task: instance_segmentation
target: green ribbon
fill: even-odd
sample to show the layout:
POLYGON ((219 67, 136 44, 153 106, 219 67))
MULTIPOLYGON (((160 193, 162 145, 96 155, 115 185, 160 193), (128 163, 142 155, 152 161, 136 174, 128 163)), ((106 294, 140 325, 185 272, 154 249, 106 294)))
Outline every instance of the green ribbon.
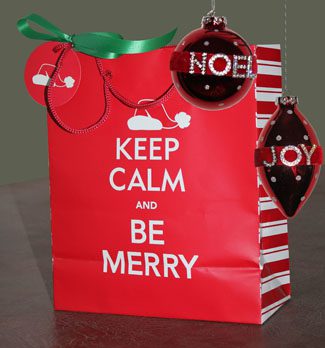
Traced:
POLYGON ((173 38, 176 32, 176 28, 168 33, 159 37, 142 40, 126 40, 119 34, 111 32, 90 32, 71 35, 67 34, 44 18, 36 14, 31 14, 17 21, 17 28, 19 32, 28 38, 36 40, 55 41, 59 42, 72 43, 74 50, 96 57, 110 59, 116 58, 123 54, 130 54, 141 53, 151 51, 167 45, 173 38), (52 34, 42 33, 31 28, 29 21, 34 23, 52 34))

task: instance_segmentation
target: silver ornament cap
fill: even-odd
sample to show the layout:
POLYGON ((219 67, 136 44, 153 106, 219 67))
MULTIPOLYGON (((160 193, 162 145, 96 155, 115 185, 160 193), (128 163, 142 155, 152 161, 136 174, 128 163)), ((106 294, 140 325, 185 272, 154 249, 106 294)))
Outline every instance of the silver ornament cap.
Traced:
POLYGON ((283 96, 276 99, 276 105, 286 105, 284 106, 291 105, 295 105, 299 103, 298 97, 296 96, 283 96))

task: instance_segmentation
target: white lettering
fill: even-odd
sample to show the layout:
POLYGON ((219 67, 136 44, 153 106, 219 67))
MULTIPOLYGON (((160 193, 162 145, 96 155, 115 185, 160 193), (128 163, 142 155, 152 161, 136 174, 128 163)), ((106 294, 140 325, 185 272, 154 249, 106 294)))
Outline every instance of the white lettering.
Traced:
POLYGON ((136 220, 132 219, 131 222, 131 242, 134 244, 141 244, 145 242, 146 240, 145 226, 145 222, 141 220, 136 220), (138 238, 137 235, 140 235, 138 238))
POLYGON ((198 255, 194 255, 190 261, 191 262, 187 262, 187 261, 183 254, 182 256, 180 253, 179 257, 183 264, 186 269, 187 275, 187 279, 191 279, 192 277, 191 270, 194 264, 198 258, 198 255))
POLYGON ((127 189, 129 191, 130 191, 135 187, 140 187, 142 191, 146 191, 146 188, 138 170, 139 169, 135 169, 135 170, 129 185, 127 189))
POLYGON ((121 191, 125 190, 125 185, 117 186, 114 181, 115 174, 119 172, 123 173, 124 175, 126 169, 118 167, 114 169, 113 169, 110 174, 109 179, 110 184, 114 190, 121 191))
POLYGON ((177 273, 176 268, 178 264, 178 259, 176 255, 170 254, 163 254, 164 272, 164 277, 168 277, 169 271, 170 269, 175 278, 180 278, 179 274, 177 273))
POLYGON ((166 138, 165 141, 166 141, 165 152, 165 159, 168 160, 170 159, 170 153, 173 152, 177 151, 179 148, 179 143, 177 139, 173 138, 166 138), (170 145, 173 144, 173 146, 170 145))
POLYGON ((134 159, 137 160, 146 160, 147 158, 147 156, 142 156, 138 153, 141 151, 146 150, 146 146, 140 145, 141 142, 145 142, 146 140, 146 138, 135 138, 135 154, 134 159))
POLYGON ((112 273, 116 273, 116 272, 119 266, 121 270, 121 272, 119 273, 124 274, 125 272, 125 262, 124 255, 123 251, 118 251, 115 262, 115 264, 111 257, 108 251, 106 250, 102 250, 103 262, 103 272, 107 274, 108 264, 109 263, 112 273))
POLYGON ((159 235, 163 235, 163 230, 155 229, 154 230, 154 226, 162 226, 164 225, 164 221, 162 220, 149 220, 149 244, 163 245, 165 244, 164 240, 155 239, 155 236, 159 235))
POLYGON ((133 257, 141 257, 141 252, 133 252, 129 251, 127 252, 128 258, 128 273, 131 275, 141 275, 144 273, 140 270, 134 270, 133 267, 136 266, 140 266, 142 265, 141 261, 137 260, 134 260, 133 257))
POLYGON ((156 150, 160 151, 161 149, 161 145, 155 146, 156 141, 157 142, 161 142, 162 140, 162 138, 150 138, 150 154, 149 156, 150 160, 162 160, 162 156, 159 156, 154 154, 156 150))
POLYGON ((168 183, 172 191, 175 191, 177 185, 179 184, 182 192, 185 192, 185 187, 183 178, 182 171, 183 170, 179 169, 178 173, 174 181, 174 183, 171 179, 167 170, 165 169, 162 186, 161 190, 164 191, 166 191, 167 182, 168 183))
POLYGON ((161 276, 156 266, 159 264, 159 258, 157 254, 151 253, 144 253, 145 267, 145 275, 148 276, 150 275, 150 268, 152 269, 155 275, 155 276, 159 277, 161 276), (154 260, 150 262, 150 258, 154 260))
POLYGON ((117 138, 116 145, 116 157, 118 160, 121 159, 121 152, 123 153, 125 157, 129 160, 132 160, 132 157, 126 152, 124 148, 132 139, 133 138, 127 138, 121 146, 121 139, 119 138, 117 138))

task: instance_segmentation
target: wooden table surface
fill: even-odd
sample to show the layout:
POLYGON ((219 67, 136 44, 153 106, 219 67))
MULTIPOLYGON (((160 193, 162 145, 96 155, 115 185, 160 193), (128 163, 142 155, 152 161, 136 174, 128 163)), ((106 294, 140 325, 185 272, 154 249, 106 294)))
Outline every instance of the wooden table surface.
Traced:
POLYGON ((325 175, 321 176, 320 182, 310 201, 297 218, 289 224, 292 289, 293 293, 292 300, 263 326, 233 324, 167 319, 65 312, 54 312, 52 306, 51 253, 51 243, 49 219, 49 203, 48 180, 44 179, 30 182, 0 186, 0 348, 37 347, 114 347, 118 348, 137 347, 167 348, 187 347, 204 348, 215 347, 219 348, 228 347, 243 348, 247 347, 308 348, 325 347, 325 179, 325 175))

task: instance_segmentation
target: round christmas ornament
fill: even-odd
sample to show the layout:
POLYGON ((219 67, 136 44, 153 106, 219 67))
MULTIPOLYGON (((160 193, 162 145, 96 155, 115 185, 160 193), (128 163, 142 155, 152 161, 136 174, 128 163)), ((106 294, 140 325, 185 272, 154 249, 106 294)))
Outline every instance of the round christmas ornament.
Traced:
POLYGON ((316 133, 305 117, 299 110, 297 106, 298 101, 296 97, 291 96, 278 98, 278 106, 275 112, 264 128, 260 135, 257 148, 255 152, 255 165, 257 166, 260 179, 267 193, 273 200, 282 213, 287 217, 291 217, 295 216, 309 198, 317 182, 323 160, 322 149, 319 143, 316 133))
POLYGON ((216 17, 214 7, 214 1, 212 1, 212 9, 202 20, 202 26, 185 36, 177 46, 171 57, 170 67, 173 81, 181 96, 190 103, 200 108, 208 110, 221 110, 232 106, 240 101, 247 93, 252 85, 256 70, 256 60, 247 42, 239 35, 227 27, 227 22, 225 17, 216 17))

